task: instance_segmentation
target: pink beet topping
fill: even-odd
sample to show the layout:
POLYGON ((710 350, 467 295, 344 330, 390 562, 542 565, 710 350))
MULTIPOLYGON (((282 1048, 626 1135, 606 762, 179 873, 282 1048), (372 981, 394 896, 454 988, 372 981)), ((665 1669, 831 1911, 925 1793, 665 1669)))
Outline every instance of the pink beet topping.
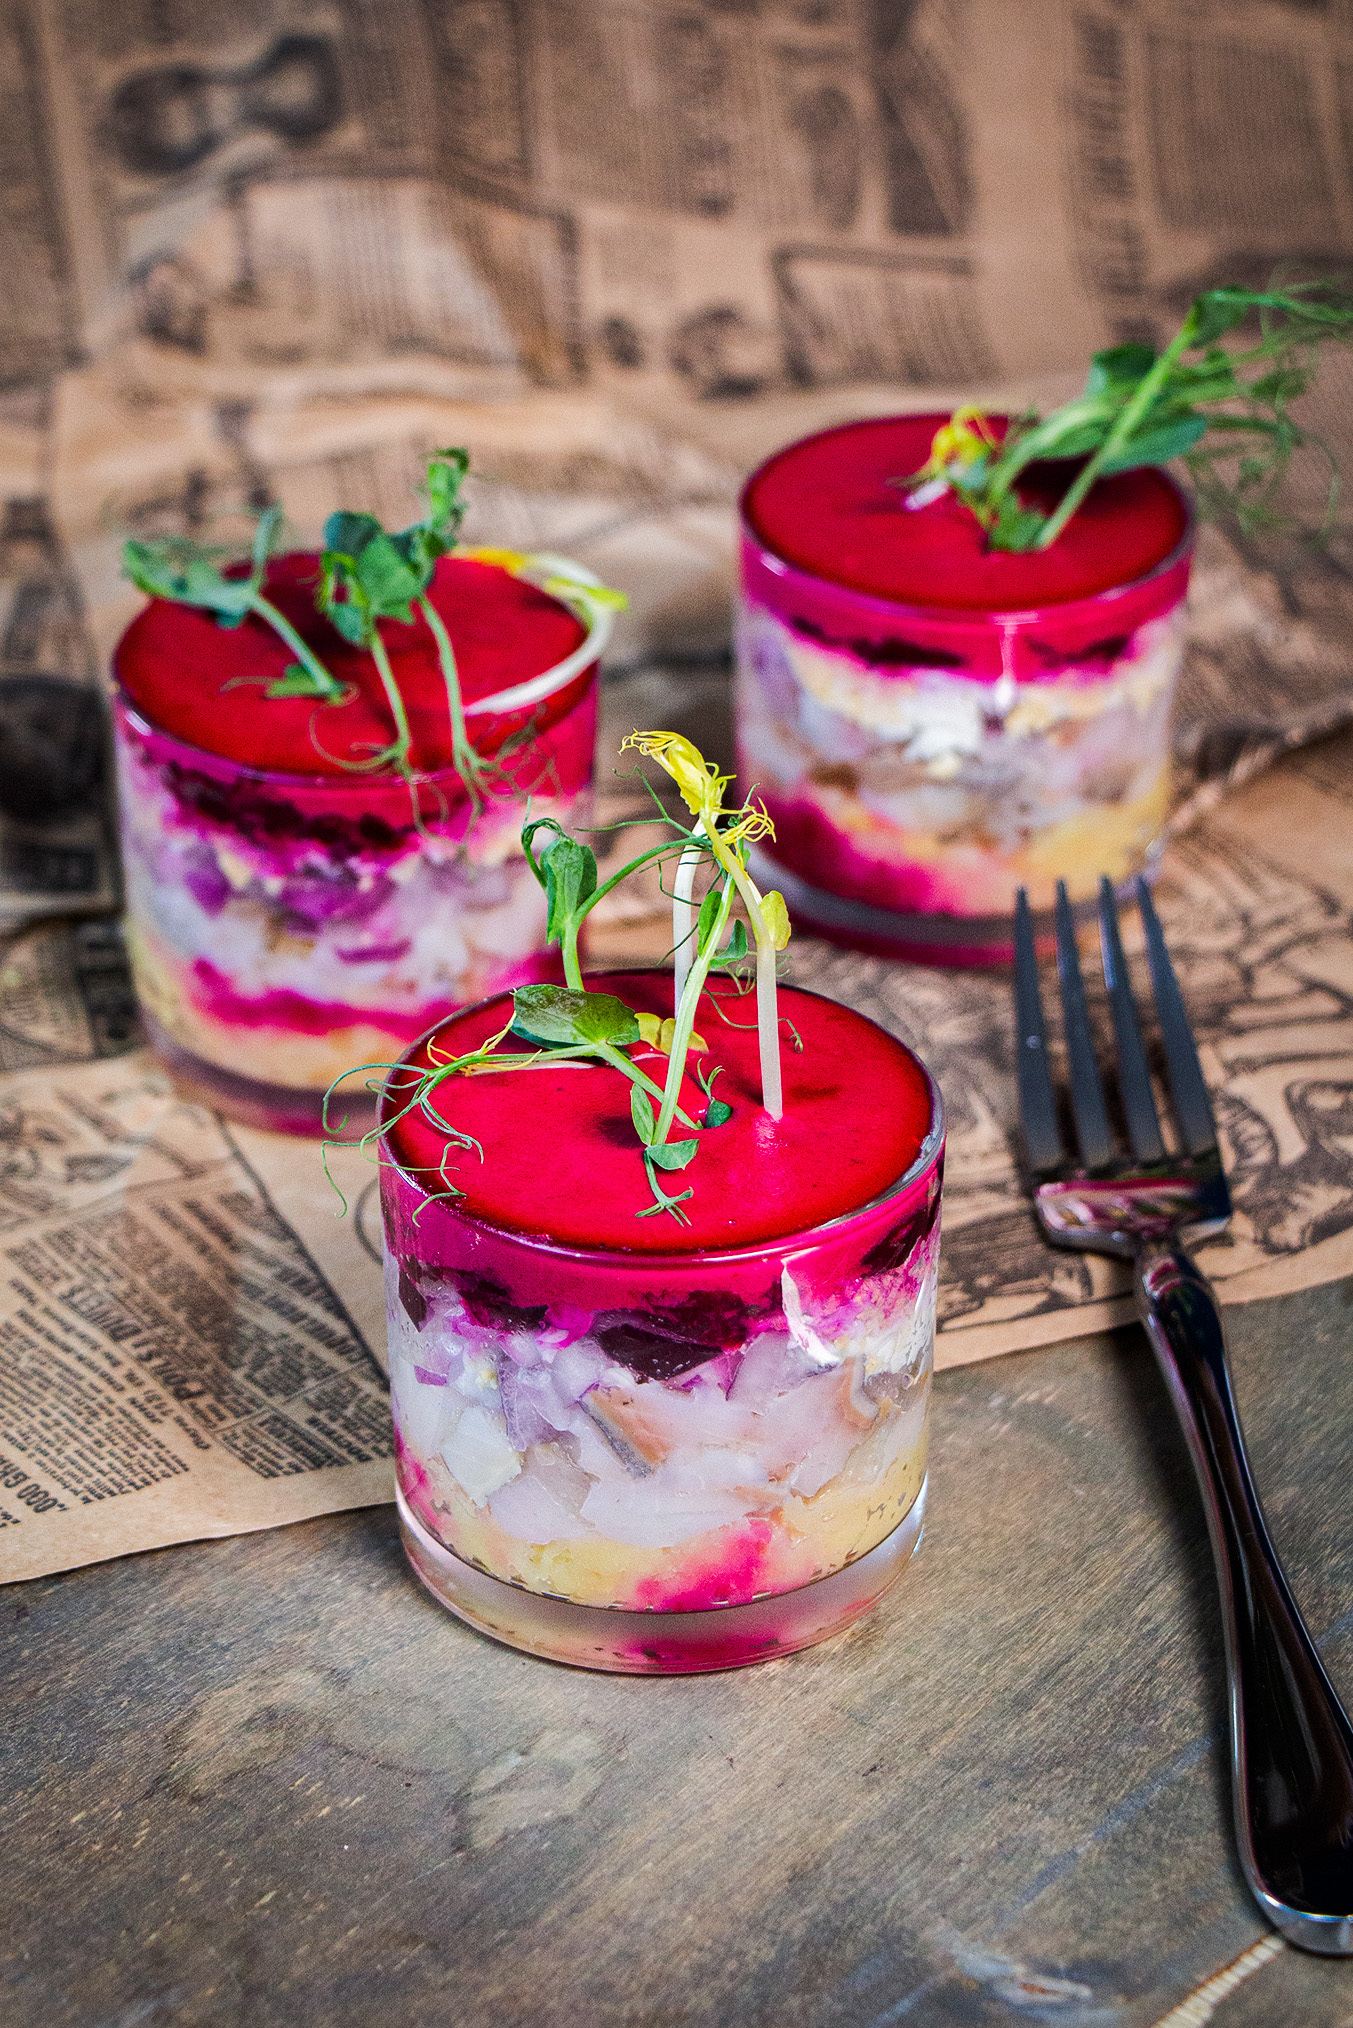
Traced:
MULTIPOLYGON (((699 1149, 688 1169, 662 1177, 670 1195, 692 1186, 684 1227, 666 1214, 636 1217, 651 1200, 629 1110, 628 1085, 618 1071, 564 1067, 448 1079, 436 1100, 448 1121, 480 1143, 484 1158, 452 1149, 446 1175, 466 1196, 455 1201, 458 1214, 567 1246, 678 1254, 752 1245, 803 1231, 862 1207, 886 1191, 911 1168, 933 1123, 930 1087, 922 1067, 903 1045, 854 1011, 812 994, 782 987, 779 1006, 804 1043, 798 1053, 784 1028, 785 1117, 776 1123, 760 1108, 754 1002, 718 982, 719 1005, 743 1027, 730 1028, 706 993, 695 1023, 709 1050, 689 1058, 681 1105, 693 1121, 703 1121, 708 1104, 693 1071, 724 1066, 713 1090, 734 1108, 730 1121, 701 1135, 699 1149)), ((448 1143, 421 1113, 411 1113, 389 1135, 392 1155, 434 1192, 441 1187, 432 1174, 448 1143)), ((433 1039, 440 1054, 464 1054, 510 1019, 511 1000, 498 996, 444 1023, 433 1039)), ((673 1011, 670 975, 633 972, 590 979, 589 988, 613 993, 635 1009, 665 1016, 673 1011)), ((661 1085, 668 1061, 655 1050, 634 1050, 634 1061, 661 1085)), ((407 1060, 420 1070, 428 1064, 426 1041, 407 1060)), ((686 1138, 691 1131, 677 1123, 670 1139, 686 1138)))
MULTIPOLYGON (((897 482, 925 464, 935 430, 949 418, 938 413, 864 420, 822 432, 787 447, 762 466, 744 489, 743 511, 750 530, 773 554, 822 579, 903 604, 984 612, 1013 612, 1085 598, 1140 577, 1168 557, 1185 533, 1188 518, 1180 496, 1162 472, 1147 467, 1099 482, 1049 550, 1031 555, 988 551, 980 524, 951 494, 913 511, 897 482)), ((1052 506, 1075 468, 1062 464, 1034 469, 1022 488, 1032 505, 1052 506)))
MULTIPOLYGON (((393 725, 370 654, 350 647, 313 607, 319 558, 298 552, 273 561, 265 592, 335 676, 356 686, 357 694, 348 705, 317 705, 313 698, 268 699, 262 683, 234 679, 280 676, 294 657, 274 630, 252 615, 235 629, 222 627, 206 612, 154 599, 126 631, 116 653, 115 672, 129 699, 152 724, 208 753, 251 767, 290 774, 354 778, 336 759, 362 759, 392 739, 393 725)), ((446 557, 437 566, 432 599, 452 638, 464 701, 474 702, 542 674, 568 658, 584 639, 585 627, 565 605, 499 566, 446 557)), ((381 632, 410 717, 415 765, 428 771, 450 765, 451 755, 446 690, 431 633, 420 616, 413 625, 385 622, 381 632)), ((482 714, 471 717, 468 730, 476 747, 490 752, 527 720, 537 736, 574 704, 590 678, 582 671, 563 691, 506 720, 482 714)))

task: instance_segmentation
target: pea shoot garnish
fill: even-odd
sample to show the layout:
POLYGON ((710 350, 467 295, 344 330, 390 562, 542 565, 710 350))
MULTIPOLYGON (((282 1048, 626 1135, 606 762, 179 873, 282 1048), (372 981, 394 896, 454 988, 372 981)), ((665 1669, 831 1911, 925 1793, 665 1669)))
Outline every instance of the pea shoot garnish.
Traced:
POLYGON ((357 1143, 369 1149, 415 1109, 448 1136, 437 1174, 445 1198, 463 1195, 446 1170, 452 1155, 483 1152, 441 1110, 459 1078, 570 1065, 604 1067, 628 1080, 631 1119, 652 1202, 635 1212, 641 1218, 664 1212, 685 1223, 681 1207, 693 1190, 670 1191, 663 1180, 688 1168, 698 1154, 702 1136, 728 1122, 733 1108, 712 1090, 721 1067, 698 1068, 696 1079, 706 1103, 698 1120, 680 1104, 688 1057, 710 1053, 694 1026, 699 1001, 713 972, 756 981, 762 1107, 775 1120, 783 1113, 775 959, 789 941, 788 913, 779 893, 761 894, 747 873, 747 846, 774 833, 768 814, 753 801, 729 810, 722 799, 729 782, 687 739, 671 732, 635 732, 621 746, 656 759, 677 784, 694 824, 664 818, 673 835, 642 852, 601 883, 594 851, 551 818, 529 820, 522 830, 522 849, 547 898, 546 942, 560 949, 566 982, 514 988, 512 1017, 477 1048, 450 1058, 429 1045, 429 1068, 384 1064, 360 1065, 337 1082, 326 1097, 326 1125, 339 1088, 352 1077, 388 1074, 391 1094, 384 1119, 357 1143), (633 1012, 619 996, 586 988, 578 943, 588 915, 621 881, 654 864, 675 870, 673 897, 675 977, 672 1016, 633 1012), (667 1059, 660 1083, 643 1065, 654 1053, 667 1059), (753 934, 731 913, 740 900, 753 934))
POLYGON ((319 707, 345 705, 356 695, 324 663, 263 590, 284 517, 280 505, 268 506, 256 524, 246 568, 236 552, 183 536, 125 542, 122 571, 144 594, 208 611, 222 627, 236 628, 252 615, 269 627, 296 658, 278 678, 236 678, 263 682, 268 698, 312 698, 317 708, 310 735, 317 752, 332 765, 357 773, 393 772, 409 784, 416 820, 421 809, 407 707, 391 664, 382 626, 393 621, 411 626, 420 615, 431 633, 445 688, 452 763, 477 817, 491 797, 516 794, 516 784, 500 764, 478 752, 468 737, 459 674, 450 635, 429 594, 437 563, 452 552, 509 569, 567 604, 590 628, 604 609, 624 606, 624 596, 574 575, 558 558, 457 547, 465 509, 462 491, 470 456, 462 447, 435 451, 426 466, 423 518, 393 534, 373 514, 339 511, 326 520, 313 603, 345 641, 370 655, 391 720, 392 738, 366 752, 332 753, 321 743, 317 722, 319 707))
POLYGON ((1003 429, 979 408, 959 408, 935 436, 928 464, 904 482, 915 510, 950 491, 972 511, 995 550, 1029 552, 1050 548, 1099 478, 1182 456, 1205 510, 1247 535, 1268 531, 1327 535, 1338 503, 1338 476, 1332 455, 1318 434, 1294 416, 1291 404, 1310 387, 1323 343, 1353 341, 1353 294, 1323 279, 1260 291, 1228 287, 1209 290, 1195 299, 1177 332, 1160 354, 1146 344, 1127 343, 1094 354, 1085 391, 1045 417, 1032 409, 1008 420, 1003 429), (1308 445, 1325 457, 1330 469, 1327 512, 1319 529, 1304 531, 1278 499, 1293 454, 1308 445), (1047 512, 1020 496, 1018 481, 1035 461, 1078 458, 1085 461, 1056 506, 1047 512), (1254 342, 1221 344, 1252 316, 1258 324, 1254 342))

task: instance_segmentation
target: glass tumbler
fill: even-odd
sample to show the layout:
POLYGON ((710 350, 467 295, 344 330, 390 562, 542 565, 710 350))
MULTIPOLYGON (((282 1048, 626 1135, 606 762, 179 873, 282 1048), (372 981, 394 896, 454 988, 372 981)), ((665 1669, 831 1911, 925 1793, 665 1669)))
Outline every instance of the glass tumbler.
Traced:
POLYGON ((413 785, 388 774, 303 774, 225 759, 156 726, 123 689, 113 700, 126 892, 126 930, 135 982, 151 1044, 181 1086, 215 1108, 270 1130, 318 1135, 326 1087, 354 1064, 394 1062, 430 1023, 500 987, 556 975, 556 960, 544 952, 545 898, 522 853, 519 836, 527 809, 565 824, 587 821, 593 770, 597 661, 605 619, 566 661, 527 682, 466 703, 467 730, 483 754, 498 756, 511 779, 476 816, 460 778, 450 767, 422 772, 413 785))
MULTIPOLYGON (((430 1592, 463 1619, 515 1647, 582 1667, 634 1673, 676 1673, 733 1667, 788 1653, 837 1631, 871 1606, 900 1572, 919 1540, 925 1507, 927 1418, 934 1335, 943 1131, 939 1094, 920 1067, 927 1111, 919 1150, 885 1189, 837 1217, 744 1246, 659 1252, 560 1241, 488 1219, 387 1137, 382 1178, 399 1513, 407 1557, 430 1592)), ((473 1081, 497 1087, 528 1084, 515 1104, 529 1110, 531 1072, 473 1081)), ((839 1008, 841 1047, 871 1022, 839 1008)), ((819 996, 785 990, 785 1008, 802 1026, 804 1005, 819 996)), ((640 990, 632 973, 608 983, 634 1000, 640 990)), ((407 1089, 396 1072, 387 1091, 387 1108, 407 1089)), ((481 1024, 489 1033, 504 1017, 489 1004, 481 1024)))
POLYGON ((1051 910, 1060 879, 1076 904, 1089 903, 1103 874, 1120 884, 1153 865, 1169 801, 1171 711, 1182 657, 1192 526, 1188 503, 1166 474, 1152 470, 1103 481, 1049 552, 1014 557, 985 552, 979 526, 952 498, 911 509, 897 481, 923 464, 939 415, 854 424, 791 447, 753 477, 744 496, 737 648, 737 724, 741 781, 763 799, 775 825, 775 842, 759 851, 758 879, 783 891, 794 917, 821 933, 866 949, 948 965, 1008 962, 1016 890, 1024 886, 1037 915, 1051 910))

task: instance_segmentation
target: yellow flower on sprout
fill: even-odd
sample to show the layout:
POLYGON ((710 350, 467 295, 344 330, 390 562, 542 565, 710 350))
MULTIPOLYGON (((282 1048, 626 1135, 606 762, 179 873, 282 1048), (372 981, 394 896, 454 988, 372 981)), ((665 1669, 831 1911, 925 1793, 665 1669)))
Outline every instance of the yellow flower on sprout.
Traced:
POLYGON ((647 757, 655 758, 675 781, 690 812, 702 820, 703 829, 716 859, 733 877, 749 906, 757 892, 748 881, 741 863, 727 848, 739 843, 775 837, 773 822, 763 805, 750 802, 738 810, 725 811, 722 798, 732 776, 719 774, 715 763, 707 762, 691 741, 670 731, 633 732, 622 741, 621 750, 634 749, 647 757), (719 819, 726 816, 733 820, 725 829, 719 829, 719 819))
POLYGON ((777 890, 770 890, 761 897, 762 913, 777 951, 783 951, 790 941, 791 927, 787 907, 782 895, 777 890))
POLYGON ((963 467, 977 462, 996 446, 997 440, 984 411, 974 406, 961 406, 952 412, 949 421, 937 430, 932 440, 930 458, 915 476, 917 483, 946 477, 951 466, 963 467))
POLYGON ((515 575, 521 574, 530 564, 531 559, 528 555, 503 548, 489 547, 457 548, 457 555, 465 559, 500 567, 515 575))
POLYGON ((740 841, 755 842, 763 838, 775 839, 774 823, 763 805, 748 803, 741 812, 732 813, 737 820, 721 833, 724 842, 729 843, 740 841))
POLYGON ((789 921, 783 898, 775 892, 763 897, 752 880, 738 846, 774 834, 771 818, 762 806, 750 803, 726 813, 721 799, 731 777, 719 775, 716 764, 707 762, 692 742, 670 731, 635 732, 626 737, 620 750, 634 750, 657 761, 675 781, 688 809, 699 820, 691 836, 702 830, 712 854, 743 902, 756 944, 757 1020, 763 1103, 773 1120, 782 1118, 783 1102, 776 1005, 776 954, 788 943, 789 921), (719 819, 726 815, 732 819, 728 829, 721 832, 719 819))
MULTIPOLYGON (((662 1019, 654 1014, 640 1011, 636 1016, 642 1041, 664 1054, 670 1055, 676 1031, 676 1023, 673 1017, 662 1019)), ((702 1036, 692 1029, 688 1039, 688 1048, 698 1054, 707 1052, 708 1044, 702 1036)))
POLYGON ((695 815, 706 819, 709 830, 722 811, 722 792, 733 777, 718 775, 716 764, 707 762, 693 743, 682 736, 668 731, 636 732, 627 735, 621 744, 621 751, 632 749, 647 757, 655 758, 676 783, 689 810, 695 815))
POLYGON ((542 589, 561 600, 595 608, 599 610, 623 611, 628 606, 628 597, 625 593, 603 585, 595 584, 557 571, 545 580, 542 589))

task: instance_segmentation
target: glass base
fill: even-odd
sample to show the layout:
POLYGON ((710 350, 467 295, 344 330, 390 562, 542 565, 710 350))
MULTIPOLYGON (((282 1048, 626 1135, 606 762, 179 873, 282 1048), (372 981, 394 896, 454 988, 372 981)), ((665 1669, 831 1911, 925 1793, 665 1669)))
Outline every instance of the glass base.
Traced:
POLYGON ((251 1079, 202 1059, 175 1042, 143 1007, 140 1018, 147 1042, 183 1097, 256 1129, 305 1137, 355 1140, 376 1122, 375 1096, 345 1090, 333 1109, 335 1120, 346 1122, 327 1137, 323 1119, 324 1092, 318 1090, 294 1088, 251 1079))
POLYGON ((881 1543, 842 1569, 795 1590, 709 1610, 649 1612, 581 1605, 506 1583, 462 1561, 431 1535, 396 1492, 404 1550, 416 1574, 436 1599, 462 1620, 501 1642, 537 1656, 592 1670, 636 1674, 683 1674, 732 1669, 785 1656, 839 1632, 872 1607, 898 1577, 922 1538, 926 1497, 926 1481, 904 1519, 881 1543))
MULTIPOLYGON (((953 968, 975 968, 1013 964, 1013 915, 973 916, 897 912, 818 889, 781 865, 758 847, 751 848, 749 867, 759 888, 779 888, 792 917, 803 929, 828 941, 884 957, 953 968)), ((1052 910, 1034 912, 1036 948, 1042 956, 1055 950, 1055 924, 1052 910)), ((1096 897, 1073 903, 1072 914, 1077 924, 1092 919, 1098 910, 1096 897)), ((1151 883, 1158 869, 1159 848, 1154 848, 1140 872, 1151 883)), ((1119 901, 1131 900, 1136 873, 1117 885, 1119 901)))

